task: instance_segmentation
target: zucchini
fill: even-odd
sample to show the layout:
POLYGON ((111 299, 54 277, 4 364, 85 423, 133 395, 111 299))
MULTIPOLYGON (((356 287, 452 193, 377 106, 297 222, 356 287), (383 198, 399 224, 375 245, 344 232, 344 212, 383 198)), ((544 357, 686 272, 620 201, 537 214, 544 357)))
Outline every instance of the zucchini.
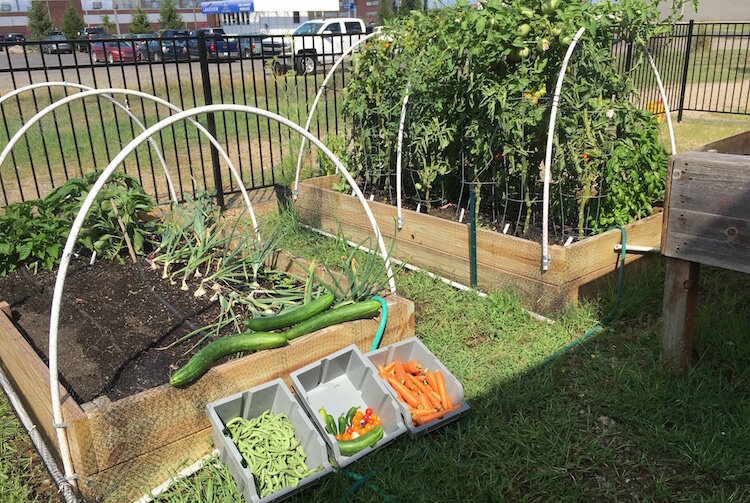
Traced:
POLYGON ((215 361, 224 356, 240 352, 248 352, 276 348, 287 344, 287 340, 284 334, 257 332, 250 332, 221 338, 209 344, 199 351, 181 368, 176 371, 170 378, 170 385, 177 387, 186 386, 201 377, 211 366, 215 361))
POLYGON ((325 408, 320 408, 319 412, 325 424, 325 428, 327 432, 335 436, 337 434, 335 421, 332 416, 328 415, 325 408))
POLYGON ((364 449, 369 447, 373 447, 384 435, 382 427, 378 426, 354 440, 342 441, 337 442, 341 455, 346 456, 351 456, 364 449))
POLYGON ((380 302, 376 300, 368 300, 333 309, 306 320, 300 323, 286 332, 285 333, 287 340, 291 340, 301 336, 332 325, 354 320, 373 317, 380 309, 380 302))
POLYGON ((298 307, 284 311, 277 315, 253 318, 244 321, 247 329, 259 332, 270 331, 281 328, 290 327, 323 312, 329 308, 334 300, 334 295, 329 293, 298 307))

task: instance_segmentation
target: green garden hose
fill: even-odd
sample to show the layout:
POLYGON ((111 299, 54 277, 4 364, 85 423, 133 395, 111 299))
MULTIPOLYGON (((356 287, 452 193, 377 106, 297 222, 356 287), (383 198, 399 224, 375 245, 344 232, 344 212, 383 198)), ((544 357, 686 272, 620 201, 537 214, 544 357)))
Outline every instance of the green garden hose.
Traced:
POLYGON ((380 302, 381 306, 381 315, 379 325, 377 329, 376 333, 371 346, 370 351, 374 351, 378 349, 381 340, 386 326, 388 313, 387 303, 382 297, 378 296, 372 296, 370 300, 376 300, 380 302))
POLYGON ((626 231, 622 226, 618 225, 612 228, 618 228, 621 232, 621 240, 620 267, 615 302, 612 310, 593 327, 582 336, 575 339, 557 350, 545 359, 541 364, 542 368, 562 354, 574 347, 580 344, 607 325, 612 321, 619 307, 624 283, 624 272, 626 252, 626 231))

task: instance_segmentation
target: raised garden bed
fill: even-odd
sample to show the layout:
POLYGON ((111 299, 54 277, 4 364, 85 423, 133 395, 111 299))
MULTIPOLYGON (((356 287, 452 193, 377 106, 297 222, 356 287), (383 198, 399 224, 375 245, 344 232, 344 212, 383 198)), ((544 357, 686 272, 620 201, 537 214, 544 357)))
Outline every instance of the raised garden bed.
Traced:
MULTIPOLYGON (((619 230, 609 231, 566 246, 554 245, 549 246, 551 258, 550 269, 543 273, 541 269, 541 245, 536 242, 480 228, 477 231, 477 287, 482 290, 501 289, 515 291, 528 308, 543 314, 555 313, 571 302, 577 302, 582 296, 594 291, 601 280, 616 271, 619 256, 613 246, 622 242, 619 230)), ((393 257, 436 273, 463 284, 470 284, 469 239, 468 225, 404 209, 405 225, 394 234, 397 207, 371 200, 370 205, 386 242, 395 238, 393 257)), ((295 205, 303 223, 330 233, 337 233, 339 226, 350 239, 359 241, 373 235, 357 199, 332 189, 338 178, 334 175, 310 179, 300 183, 299 195, 295 205)), ((659 247, 663 214, 657 213, 626 226, 627 243, 633 246, 659 247)), ((626 265, 643 261, 643 255, 627 254, 626 265)))
MULTIPOLYGON (((101 263, 71 272, 65 297, 70 300, 61 317, 60 367, 66 386, 61 388, 62 410, 82 496, 93 501, 127 501, 139 497, 145 489, 158 485, 183 463, 194 461, 211 450, 209 422, 205 411, 207 403, 279 377, 287 379, 289 373, 352 343, 367 351, 377 327, 377 320, 360 320, 329 327, 291 341, 288 346, 256 353, 218 364, 192 386, 179 390, 167 384, 169 366, 178 364, 184 347, 158 354, 154 348, 176 338, 190 328, 165 309, 152 307, 150 295, 143 287, 135 267, 101 263), (113 312, 97 307, 96 296, 101 306, 121 305, 113 312)), ((49 318, 48 287, 53 276, 46 274, 29 279, 16 276, 4 279, 3 293, 15 307, 6 304, 0 317, 0 360, 39 428, 55 446, 49 390, 49 371, 44 359, 49 318)), ((381 345, 385 345, 414 335, 414 311, 412 302, 393 295, 388 297, 388 321, 381 345)), ((206 300, 195 300, 190 292, 171 290, 167 283, 154 281, 158 292, 190 320, 199 324, 217 308, 206 300)), ((310 264, 278 251, 267 262, 270 267, 304 279, 310 264)))

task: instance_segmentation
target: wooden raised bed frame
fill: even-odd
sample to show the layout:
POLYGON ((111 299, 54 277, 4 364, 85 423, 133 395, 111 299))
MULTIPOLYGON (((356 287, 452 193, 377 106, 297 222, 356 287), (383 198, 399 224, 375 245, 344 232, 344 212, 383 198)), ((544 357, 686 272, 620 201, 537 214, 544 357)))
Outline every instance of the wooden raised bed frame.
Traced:
MULTIPOLYGON (((531 241, 480 228, 477 232, 477 267, 478 289, 487 291, 495 289, 511 290, 517 293, 525 306, 534 311, 545 314, 553 314, 569 303, 578 301, 579 297, 595 290, 598 282, 616 270, 620 256, 614 250, 614 245, 621 243, 621 233, 617 230, 606 232, 566 246, 550 245, 551 264, 548 271, 541 272, 541 245, 531 241)), ((466 285, 470 284, 469 249, 469 234, 468 225, 404 209, 405 226, 397 232, 393 257, 466 285)), ((332 186, 339 178, 335 175, 311 179, 300 183, 298 200, 295 205, 303 223, 336 235, 340 227, 349 238, 357 242, 373 234, 357 198, 333 190, 332 186)), ((662 217, 660 212, 626 226, 627 243, 633 245, 659 247, 662 217)), ((377 202, 369 202, 386 243, 393 239, 397 212, 395 206, 377 202)), ((644 256, 628 254, 626 264, 641 260, 644 256)))
MULTIPOLYGON (((211 451, 210 426, 205 409, 207 403, 279 377, 287 379, 289 373, 354 342, 363 351, 368 351, 377 328, 377 320, 359 320, 326 328, 294 340, 286 347, 254 353, 214 367, 196 383, 184 389, 177 389, 165 384, 113 402, 103 396, 85 404, 77 404, 61 385, 62 409, 80 492, 89 501, 122 502, 137 499, 144 491, 160 484, 187 464, 193 462, 211 451)), ((9 308, 6 302, 0 313, 0 362, 38 427, 52 447, 57 451, 50 400, 49 369, 12 323, 9 308)), ((414 304, 398 296, 388 295, 388 320, 381 346, 414 336, 414 304)), ((273 267, 302 278, 306 277, 309 263, 278 251, 270 262, 273 267)), ((63 332, 60 344, 65 344, 63 332)))

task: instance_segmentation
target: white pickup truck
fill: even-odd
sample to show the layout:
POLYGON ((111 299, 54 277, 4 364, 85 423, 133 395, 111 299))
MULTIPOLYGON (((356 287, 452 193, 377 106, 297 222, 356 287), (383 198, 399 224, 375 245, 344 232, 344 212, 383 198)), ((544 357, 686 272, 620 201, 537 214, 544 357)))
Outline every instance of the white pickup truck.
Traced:
POLYGON ((364 22, 357 18, 331 18, 311 20, 300 25, 291 35, 291 40, 285 38, 283 42, 276 37, 269 37, 261 42, 262 49, 265 54, 271 52, 277 55, 293 54, 294 67, 299 75, 314 73, 318 65, 324 62, 331 64, 354 43, 366 34, 366 27, 364 22), (278 47, 279 43, 283 43, 283 47, 278 47))

